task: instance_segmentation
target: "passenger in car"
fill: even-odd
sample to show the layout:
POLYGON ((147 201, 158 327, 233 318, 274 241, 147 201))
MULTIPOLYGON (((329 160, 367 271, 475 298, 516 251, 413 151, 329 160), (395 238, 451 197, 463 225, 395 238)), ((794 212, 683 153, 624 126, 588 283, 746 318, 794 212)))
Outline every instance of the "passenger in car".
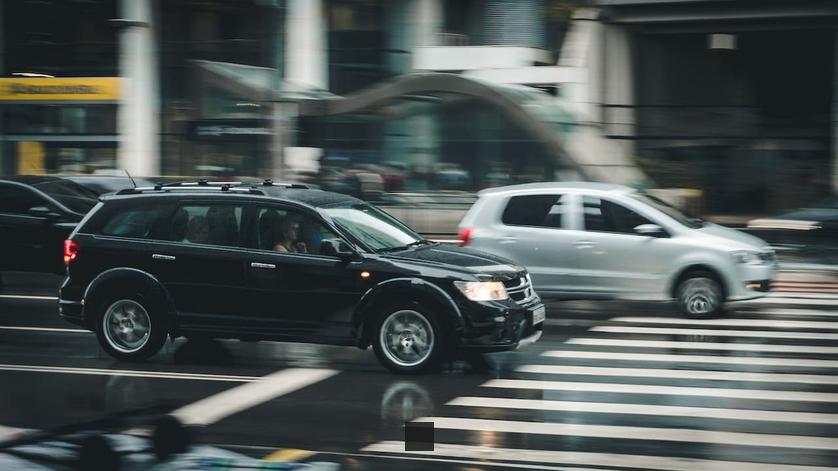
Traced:
POLYGON ((205 217, 201 216, 191 218, 187 226, 185 241, 193 243, 209 243, 209 228, 205 217))
POLYGON ((305 243, 298 240, 299 228, 300 224, 296 219, 288 216, 281 221, 279 228, 279 239, 274 246, 274 250, 278 252, 299 253, 307 253, 307 247, 305 243))

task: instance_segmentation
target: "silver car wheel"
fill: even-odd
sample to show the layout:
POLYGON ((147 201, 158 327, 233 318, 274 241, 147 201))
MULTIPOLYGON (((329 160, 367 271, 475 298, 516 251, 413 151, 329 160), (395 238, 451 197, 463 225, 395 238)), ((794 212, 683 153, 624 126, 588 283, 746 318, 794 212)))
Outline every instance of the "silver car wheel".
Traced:
POLYGON ((433 329, 427 318, 419 312, 412 310, 399 310, 389 315, 382 324, 379 335, 379 342, 383 352, 387 359, 396 365, 403 367, 413 367, 421 364, 427 360, 433 351, 435 339, 433 329))
POLYGON ((682 310, 688 314, 697 316, 710 314, 718 310, 721 300, 721 294, 718 285, 714 280, 704 277, 689 278, 683 282, 679 291, 679 303, 681 304, 682 310))
POLYGON ((135 353, 144 347, 150 338, 151 328, 151 320, 149 314, 142 305, 132 299, 121 299, 110 305, 102 318, 102 331, 109 346, 122 353, 135 353))

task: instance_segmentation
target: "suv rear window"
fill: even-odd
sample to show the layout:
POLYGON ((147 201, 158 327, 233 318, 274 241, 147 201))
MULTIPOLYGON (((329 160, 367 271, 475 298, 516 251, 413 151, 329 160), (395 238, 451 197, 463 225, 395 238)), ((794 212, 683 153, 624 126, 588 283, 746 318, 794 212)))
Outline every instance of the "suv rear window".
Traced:
POLYGON ((504 225, 561 228, 563 215, 567 212, 568 203, 565 195, 551 194, 553 195, 524 195, 511 197, 502 215, 502 221, 504 225))

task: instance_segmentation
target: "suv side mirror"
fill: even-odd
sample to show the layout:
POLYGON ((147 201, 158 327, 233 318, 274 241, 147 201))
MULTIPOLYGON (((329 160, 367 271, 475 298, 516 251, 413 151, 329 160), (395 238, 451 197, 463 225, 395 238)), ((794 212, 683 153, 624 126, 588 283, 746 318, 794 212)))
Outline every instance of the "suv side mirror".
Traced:
POLYGON ((656 224, 642 224, 634 227, 634 231, 638 234, 653 237, 665 237, 669 234, 660 226, 656 224))
POLYGON ((349 259, 355 256, 355 251, 344 241, 340 239, 324 239, 321 244, 320 251, 321 255, 337 257, 341 259, 349 259))
POLYGON ((47 218, 52 219, 60 217, 60 215, 51 209, 46 206, 37 206, 33 207, 28 210, 28 214, 33 216, 47 218))

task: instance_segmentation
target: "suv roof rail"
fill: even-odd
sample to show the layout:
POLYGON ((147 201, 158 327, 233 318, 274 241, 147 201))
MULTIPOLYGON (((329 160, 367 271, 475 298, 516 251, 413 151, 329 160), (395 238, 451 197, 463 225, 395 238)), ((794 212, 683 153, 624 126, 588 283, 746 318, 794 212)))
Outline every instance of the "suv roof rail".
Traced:
POLYGON ((129 188, 118 191, 116 195, 133 194, 151 191, 194 190, 196 189, 228 191, 232 190, 243 191, 256 194, 266 194, 258 187, 279 187, 297 189, 309 189, 310 187, 304 184, 291 182, 275 182, 270 179, 265 179, 261 183, 255 182, 227 181, 209 181, 205 179, 200 179, 196 181, 182 181, 167 183, 159 183, 149 187, 145 187, 129 188))

